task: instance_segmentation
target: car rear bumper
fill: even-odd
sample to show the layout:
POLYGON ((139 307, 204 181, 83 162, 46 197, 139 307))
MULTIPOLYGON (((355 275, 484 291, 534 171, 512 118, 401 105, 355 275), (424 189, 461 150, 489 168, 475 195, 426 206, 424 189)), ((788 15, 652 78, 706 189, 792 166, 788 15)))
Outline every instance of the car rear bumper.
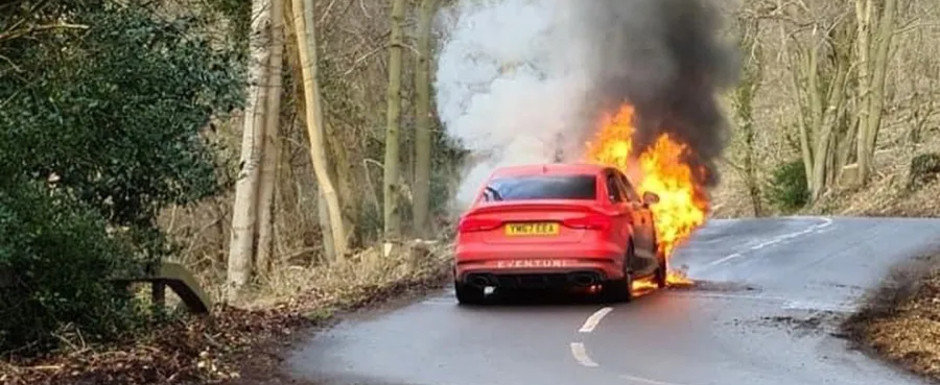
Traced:
POLYGON ((504 273, 468 272, 464 277, 464 283, 477 287, 485 287, 489 286, 504 289, 550 289, 574 287, 588 287, 599 284, 604 281, 602 273, 597 271, 576 271, 564 273, 554 272, 549 273, 539 272, 541 273, 531 272, 515 274, 504 273))
POLYGON ((519 284, 543 282, 539 286, 550 287, 568 285, 583 285, 590 274, 596 282, 623 277, 623 250, 615 245, 607 244, 597 247, 587 248, 582 244, 540 245, 502 245, 497 248, 490 244, 480 245, 458 245, 455 256, 456 263, 455 276, 459 282, 471 283, 469 278, 485 277, 492 282, 505 286, 512 286, 514 282, 519 284))

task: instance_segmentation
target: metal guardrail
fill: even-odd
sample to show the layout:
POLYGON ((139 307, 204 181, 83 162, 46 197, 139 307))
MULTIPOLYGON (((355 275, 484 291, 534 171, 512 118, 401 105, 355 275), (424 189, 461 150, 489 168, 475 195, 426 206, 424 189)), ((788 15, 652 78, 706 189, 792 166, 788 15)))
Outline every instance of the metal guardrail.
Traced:
MULTIPOLYGON (((208 314, 212 307, 211 299, 202 289, 193 275, 181 264, 168 262, 163 262, 156 271, 137 278, 123 278, 112 281, 125 287, 132 283, 149 282, 152 286, 152 299, 154 303, 163 306, 165 302, 165 289, 168 287, 176 293, 190 312, 200 314, 208 314)), ((14 272, 0 269, 0 289, 14 287, 14 272)))

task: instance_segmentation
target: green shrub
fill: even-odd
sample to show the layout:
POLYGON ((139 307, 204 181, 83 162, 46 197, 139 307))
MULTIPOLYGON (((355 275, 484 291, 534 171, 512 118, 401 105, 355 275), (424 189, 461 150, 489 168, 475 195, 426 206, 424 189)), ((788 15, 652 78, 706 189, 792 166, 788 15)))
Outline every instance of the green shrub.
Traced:
POLYGON ((917 188, 940 178, 940 153, 928 153, 919 155, 914 157, 911 162, 909 188, 917 188))
POLYGON ((0 288, 0 352, 17 349, 22 353, 44 350, 55 345, 54 333, 68 327, 81 331, 84 340, 93 341, 114 336, 130 326, 134 318, 133 305, 127 293, 119 291, 108 280, 130 268, 127 249, 107 234, 105 221, 96 211, 89 209, 62 193, 34 183, 8 184, 0 189, 0 271, 4 272, 13 287, 0 288))
POLYGON ((229 111, 240 103, 243 85, 236 52, 212 43, 196 17, 165 15, 158 2, 83 0, 49 3, 36 0, 24 0, 0 13, 0 26, 18 25, 26 32, 31 26, 63 24, 84 26, 80 28, 37 29, 34 34, 0 40, 0 156, 0 270, 13 272, 15 287, 0 289, 0 350, 36 351, 55 346, 52 334, 68 325, 87 341, 111 337, 135 322, 134 304, 124 292, 115 289, 107 280, 165 256, 171 249, 155 224, 156 215, 168 205, 189 203, 218 192, 215 153, 199 131, 209 127, 212 115, 229 111))
POLYGON ((772 173, 771 178, 766 189, 767 198, 769 202, 780 210, 786 212, 793 211, 803 207, 808 203, 810 195, 806 179, 804 166, 802 160, 796 160, 781 165, 774 169, 772 173))

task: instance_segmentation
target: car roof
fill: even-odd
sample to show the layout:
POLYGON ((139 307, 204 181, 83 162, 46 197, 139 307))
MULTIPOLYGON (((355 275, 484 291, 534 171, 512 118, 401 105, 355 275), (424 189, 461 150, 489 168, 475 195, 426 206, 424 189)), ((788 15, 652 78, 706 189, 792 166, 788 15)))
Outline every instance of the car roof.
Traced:
POLYGON ((502 167, 495 170, 492 175, 492 178, 512 176, 533 175, 566 175, 577 174, 596 175, 608 168, 602 165, 588 164, 569 164, 555 163, 553 164, 538 164, 502 167))

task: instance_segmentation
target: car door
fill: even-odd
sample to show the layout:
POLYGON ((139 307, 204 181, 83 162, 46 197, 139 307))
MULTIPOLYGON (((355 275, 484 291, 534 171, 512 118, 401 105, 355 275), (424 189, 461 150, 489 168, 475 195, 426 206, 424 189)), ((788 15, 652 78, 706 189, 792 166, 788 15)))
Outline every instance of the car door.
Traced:
POLYGON ((629 204, 633 223, 633 229, 634 249, 636 258, 633 268, 640 275, 652 274, 658 266, 657 255, 657 249, 654 224, 651 210, 648 205, 643 202, 637 192, 629 181, 623 174, 618 172, 617 175, 617 182, 624 193, 629 204))

